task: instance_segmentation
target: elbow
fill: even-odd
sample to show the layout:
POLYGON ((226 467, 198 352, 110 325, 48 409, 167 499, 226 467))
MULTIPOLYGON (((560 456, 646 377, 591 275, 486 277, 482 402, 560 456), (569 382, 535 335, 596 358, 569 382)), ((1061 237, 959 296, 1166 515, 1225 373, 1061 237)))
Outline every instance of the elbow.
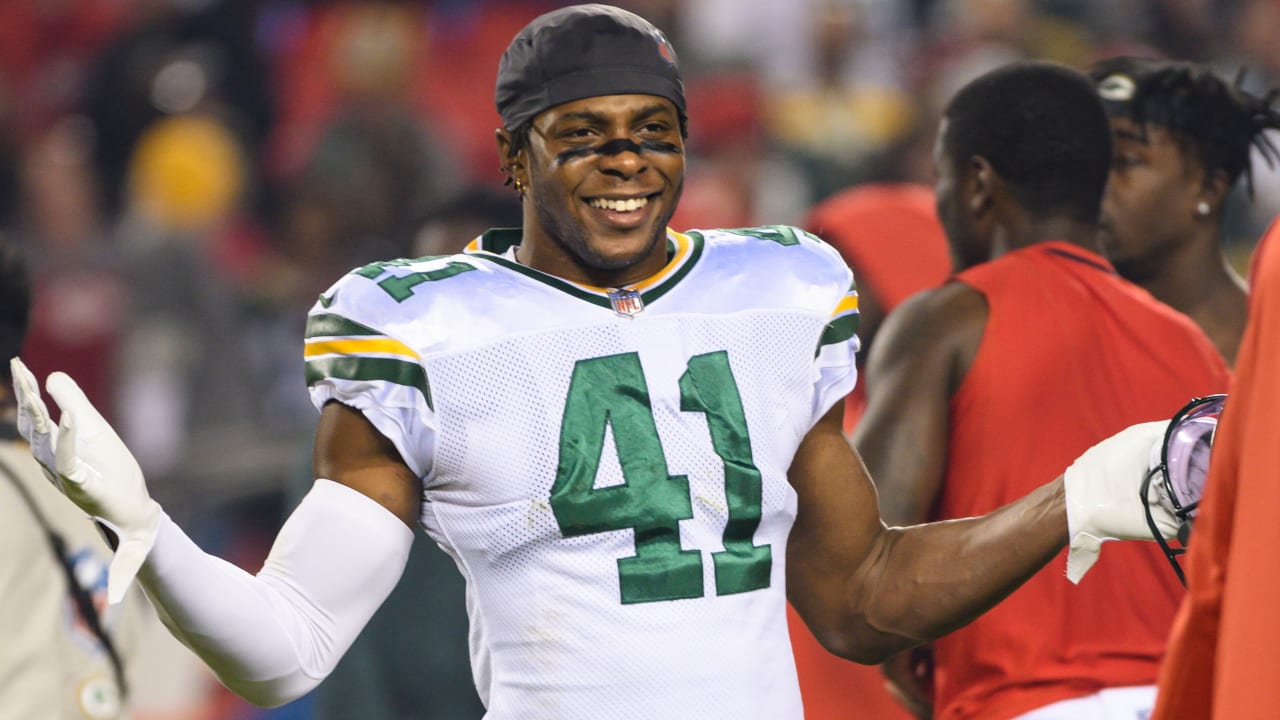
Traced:
POLYGON ((845 621, 837 627, 811 629, 816 640, 829 652, 843 659, 865 665, 877 665, 900 651, 918 643, 909 639, 876 630, 863 619, 845 621))
POLYGON ((845 660, 864 665, 875 665, 883 660, 885 656, 862 643, 851 642, 828 647, 829 651, 845 660))
POLYGON ((242 678, 232 679, 219 675, 219 680, 231 691, 254 706, 262 708, 277 708, 300 698, 319 685, 320 680, 311 678, 300 672, 289 676, 261 681, 246 680, 242 678))
POLYGON ((820 643, 831 653, 846 660, 865 665, 878 665, 892 656, 916 643, 904 639, 881 637, 874 638, 855 635, 845 635, 837 638, 819 639, 820 643))
POLYGON ((909 631, 911 626, 899 603, 893 602, 883 605, 876 602, 878 594, 868 589, 858 595, 863 601, 844 614, 838 626, 815 636, 828 651, 844 659, 861 664, 876 665, 905 650, 928 641, 909 631))
POLYGON ((877 647, 871 647, 864 644, 860 644, 846 650, 845 654, 841 655, 844 659, 857 663, 865 665, 878 665, 896 653, 892 651, 885 651, 885 649, 877 647))

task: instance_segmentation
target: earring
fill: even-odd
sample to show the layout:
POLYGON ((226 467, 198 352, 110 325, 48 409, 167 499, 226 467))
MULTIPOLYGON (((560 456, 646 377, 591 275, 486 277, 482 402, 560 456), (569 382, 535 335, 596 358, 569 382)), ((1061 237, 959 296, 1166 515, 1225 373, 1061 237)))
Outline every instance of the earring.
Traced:
POLYGON ((527 186, 523 183, 517 179, 513 179, 513 188, 519 195, 524 195, 527 186))
POLYGON ((1208 216, 1211 209, 1209 204, 1205 201, 1200 201, 1196 207, 1196 211, 1198 215, 1203 216, 1208 216))

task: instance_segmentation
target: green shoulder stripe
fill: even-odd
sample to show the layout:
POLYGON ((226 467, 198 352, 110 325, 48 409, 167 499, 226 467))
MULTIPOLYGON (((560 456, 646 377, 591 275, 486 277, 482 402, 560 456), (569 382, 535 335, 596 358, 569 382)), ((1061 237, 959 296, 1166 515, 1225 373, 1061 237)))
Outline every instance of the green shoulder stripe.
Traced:
POLYGON ((372 262, 350 272, 369 279, 376 279, 385 273, 388 268, 403 267, 419 263, 450 257, 449 255, 428 255, 410 259, 398 259, 372 262))
POLYGON ((770 225, 757 227, 743 228, 723 229, 723 232, 746 237, 772 241, 783 246, 793 246, 799 244, 803 236, 808 235, 805 231, 795 227, 786 225, 770 225))
POLYGON ((336 314, 317 314, 308 317, 304 337, 308 339, 319 337, 365 336, 381 336, 385 334, 336 314))
POLYGON ((857 333, 860 325, 860 313, 854 312, 839 317, 828 323, 821 336, 817 353, 820 353, 822 348, 828 345, 847 341, 857 333))
POLYGON ((417 389, 423 396, 428 406, 433 408, 431 394, 424 370, 420 364, 392 359, 349 356, 308 360, 306 364, 306 383, 311 386, 327 378, 332 378, 356 381, 382 381, 417 389))

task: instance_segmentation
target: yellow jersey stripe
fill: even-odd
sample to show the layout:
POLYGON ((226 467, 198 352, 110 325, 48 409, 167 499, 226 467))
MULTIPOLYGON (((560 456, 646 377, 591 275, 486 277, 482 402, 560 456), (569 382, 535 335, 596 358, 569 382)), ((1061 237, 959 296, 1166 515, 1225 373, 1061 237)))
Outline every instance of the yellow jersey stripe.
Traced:
POLYGON ((832 313, 832 317, 834 317, 849 312, 858 310, 858 295, 856 293, 845 296, 837 305, 835 309, 832 313))
POLYGON ((376 339, 318 340, 306 342, 304 350, 304 357, 309 358, 328 354, 347 355, 384 354, 407 356, 419 361, 420 356, 405 344, 397 340, 386 338, 376 339))

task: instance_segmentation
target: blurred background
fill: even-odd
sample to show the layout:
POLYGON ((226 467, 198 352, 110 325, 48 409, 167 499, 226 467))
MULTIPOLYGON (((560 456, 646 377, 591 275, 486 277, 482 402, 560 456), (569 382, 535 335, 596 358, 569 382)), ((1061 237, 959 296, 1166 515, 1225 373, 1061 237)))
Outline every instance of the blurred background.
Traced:
MULTIPOLYGON (((454 252, 483 227, 519 224, 519 205, 498 170, 492 90, 498 59, 513 34, 540 12, 567 4, 526 0, 5 0, 0 3, 0 233, 26 250, 36 283, 33 328, 23 355, 38 376, 62 369, 76 377, 138 455, 157 500, 208 549, 256 571, 283 516, 310 483, 311 436, 317 417, 306 393, 300 347, 306 312, 320 292, 354 266, 387 258, 454 252)), ((616 2, 652 20, 670 36, 686 74, 690 121, 688 178, 675 228, 797 223, 817 201, 854 184, 898 180, 932 183, 929 159, 939 111, 954 91, 980 73, 1017 58, 1048 58, 1079 67, 1119 53, 1208 61, 1229 78, 1246 67, 1245 86, 1258 93, 1280 82, 1280 0, 633 0, 616 2)), ((1243 269, 1258 234, 1280 207, 1280 173, 1255 160, 1255 198, 1235 197, 1228 218, 1229 251, 1243 269)), ((193 679, 171 702, 171 718, 305 718, 320 712, 308 698, 273 713, 246 708, 215 687, 193 679)), ((459 596, 459 586, 430 580, 429 592, 459 596)), ((432 623, 431 596, 421 599, 422 622, 432 623)))

